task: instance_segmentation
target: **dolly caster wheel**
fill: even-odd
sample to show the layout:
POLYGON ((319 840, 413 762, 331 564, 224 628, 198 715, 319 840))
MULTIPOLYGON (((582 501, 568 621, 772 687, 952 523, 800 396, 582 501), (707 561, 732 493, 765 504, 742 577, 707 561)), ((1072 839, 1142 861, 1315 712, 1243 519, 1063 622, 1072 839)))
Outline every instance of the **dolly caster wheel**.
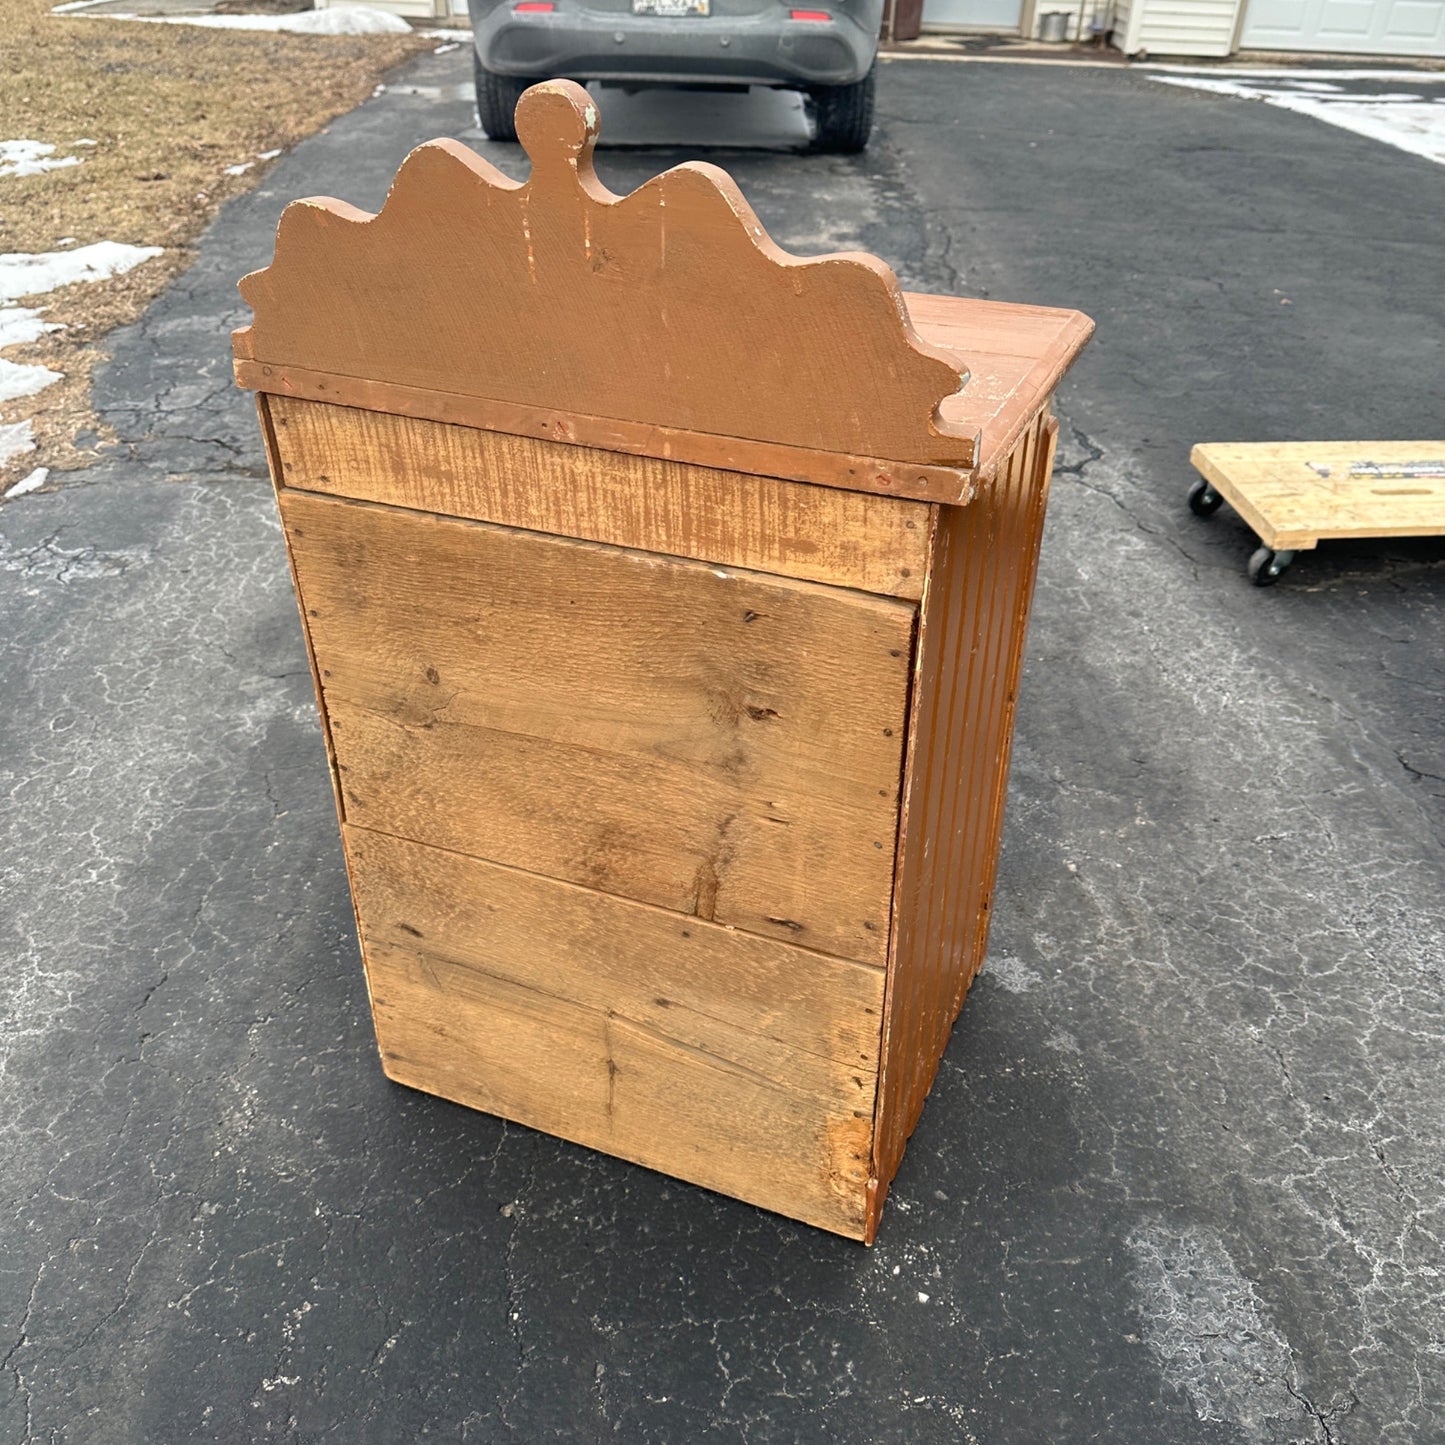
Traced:
POLYGON ((1223 497, 1205 480, 1201 479, 1193 485, 1188 493, 1187 499, 1190 510, 1196 515, 1202 517, 1210 516, 1222 505, 1223 497))
POLYGON ((1247 565, 1248 576, 1253 585, 1260 587, 1273 585, 1294 560, 1295 552, 1288 550, 1276 551, 1267 547, 1261 546, 1252 554, 1247 565))

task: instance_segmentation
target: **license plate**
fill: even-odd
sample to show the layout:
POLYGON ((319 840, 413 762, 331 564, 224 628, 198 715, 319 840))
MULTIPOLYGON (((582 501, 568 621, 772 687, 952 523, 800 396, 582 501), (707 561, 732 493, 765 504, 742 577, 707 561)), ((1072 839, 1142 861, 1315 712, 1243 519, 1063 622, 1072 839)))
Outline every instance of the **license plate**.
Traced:
POLYGON ((710 0, 632 0, 632 10, 633 14, 669 17, 706 16, 710 14, 710 0))

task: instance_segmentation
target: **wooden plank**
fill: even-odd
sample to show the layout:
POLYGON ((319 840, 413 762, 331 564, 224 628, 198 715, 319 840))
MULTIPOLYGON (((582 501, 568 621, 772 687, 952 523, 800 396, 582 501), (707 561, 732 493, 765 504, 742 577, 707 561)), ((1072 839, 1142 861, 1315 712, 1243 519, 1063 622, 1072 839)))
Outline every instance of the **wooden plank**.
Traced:
POLYGON ((769 572, 910 599, 920 598, 927 559, 929 505, 409 418, 279 397, 271 398, 270 411, 286 486, 769 572))
POLYGON ((238 355, 233 367, 238 385, 273 395, 326 403, 607 450, 887 496, 960 504, 972 496, 972 473, 969 467, 906 463, 689 431, 664 425, 583 415, 546 407, 328 373, 294 365, 255 361, 238 355))
POLYGON ((347 826, 345 836, 384 1067, 393 1078, 858 1239, 864 1233, 883 978, 881 971, 488 863, 347 826))
POLYGON ((413 949, 597 1011, 609 1009, 804 1094, 835 1099, 837 1078, 851 1071, 876 1071, 881 1023, 883 970, 478 859, 349 825, 344 830, 348 861, 365 943, 413 949))
POLYGON ((932 344, 958 352, 1037 359, 1053 351, 1061 338, 1076 326, 1080 313, 1067 309, 906 291, 904 298, 914 328, 932 344))
POLYGON ((1337 442, 1199 444, 1191 452, 1191 464, 1214 486, 1271 549, 1312 549, 1320 540, 1371 537, 1445 535, 1445 440, 1417 441, 1351 441, 1337 442), (1413 475, 1423 462, 1434 475, 1413 475))
POLYGON ((1053 456, 1056 423, 1045 413, 1036 416, 991 487, 967 508, 941 508, 919 633, 889 962, 873 1168, 879 1184, 869 1217, 874 1221, 923 1106, 964 996, 985 954, 1001 828, 1018 680, 1053 456))
POLYGON ((348 821, 876 964, 886 952, 914 608, 909 603, 786 579, 282 489, 281 504, 318 663, 348 821))
POLYGON ((556 408, 460 394, 455 381, 444 388, 427 389, 248 358, 238 340, 237 384, 271 393, 699 464, 859 491, 958 505, 972 496, 974 474, 989 478, 1089 340, 1094 323, 1079 312, 909 293, 905 299, 917 330, 970 377, 965 386, 940 400, 939 413, 955 432, 976 439, 957 466, 906 463, 846 452, 842 445, 816 450, 725 435, 702 434, 671 426, 570 413, 556 408))
POLYGON ((242 359, 701 433, 910 462, 968 466, 975 438, 939 418, 938 403, 961 384, 955 359, 918 340, 895 277, 881 261, 859 253, 800 260, 774 245, 728 175, 705 163, 680 165, 621 198, 605 190, 591 169, 598 115, 592 98, 570 81, 534 85, 518 106, 517 129, 533 165, 527 182, 514 183, 458 141, 432 141, 405 160, 378 215, 324 198, 295 202, 282 215, 273 264, 240 283, 256 321, 235 343, 242 359))
POLYGON ((854 1238, 865 1237, 872 1075, 859 1071, 844 1081, 857 1107, 840 1107, 792 1090, 619 1013, 596 1010, 411 950, 379 946, 367 950, 366 961, 383 1067, 392 1079, 854 1238))

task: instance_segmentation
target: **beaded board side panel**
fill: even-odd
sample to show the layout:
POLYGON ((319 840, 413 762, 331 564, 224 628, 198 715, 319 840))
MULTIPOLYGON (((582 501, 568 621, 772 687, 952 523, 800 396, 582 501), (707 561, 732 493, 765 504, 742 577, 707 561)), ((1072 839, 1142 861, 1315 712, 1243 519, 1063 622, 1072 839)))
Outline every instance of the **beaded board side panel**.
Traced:
POLYGON ((920 626, 891 943, 875 1148, 874 1222, 929 1091, 965 994, 984 958, 999 849, 1017 690, 1058 424, 1045 410, 1026 430, 992 485, 967 506, 940 508, 920 626))

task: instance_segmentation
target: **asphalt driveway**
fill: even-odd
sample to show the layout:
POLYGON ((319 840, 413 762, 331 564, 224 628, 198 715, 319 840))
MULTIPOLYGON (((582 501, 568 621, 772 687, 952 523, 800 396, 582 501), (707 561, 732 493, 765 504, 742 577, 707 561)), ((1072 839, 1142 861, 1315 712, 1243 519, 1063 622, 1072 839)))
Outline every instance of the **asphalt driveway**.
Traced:
MULTIPOLYGON (((97 403, 125 443, 98 469, 0 508, 0 761, 7 798, 0 876, 0 1439, 114 1445, 212 1441, 897 1441, 981 1445, 1425 1444, 1445 1438, 1441 1225, 1445 1192, 1444 567, 1438 542, 1340 543, 1307 556, 1269 593, 1244 582, 1249 536, 1227 512, 1201 522, 1183 507, 1189 445, 1201 440, 1440 435, 1445 169, 1298 113, 1153 82, 1137 71, 911 62, 884 67, 878 142, 858 160, 791 154, 785 107, 765 149, 720 153, 780 242, 802 251, 861 245, 894 262, 907 286, 1083 308, 1100 329, 1060 398, 1065 444, 1049 520, 1022 700, 990 962, 971 995, 872 1251, 385 1082, 375 1057, 309 678, 249 397, 230 388, 228 329, 246 319, 233 282, 265 261, 284 200, 324 192, 375 208, 405 151, 434 134, 463 134, 515 173, 521 158, 471 130, 465 51, 424 58, 396 85, 289 155, 208 233, 197 265, 114 345, 97 403)), ((649 148, 609 151, 599 168, 621 190, 682 156, 649 148)))

